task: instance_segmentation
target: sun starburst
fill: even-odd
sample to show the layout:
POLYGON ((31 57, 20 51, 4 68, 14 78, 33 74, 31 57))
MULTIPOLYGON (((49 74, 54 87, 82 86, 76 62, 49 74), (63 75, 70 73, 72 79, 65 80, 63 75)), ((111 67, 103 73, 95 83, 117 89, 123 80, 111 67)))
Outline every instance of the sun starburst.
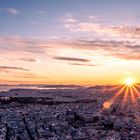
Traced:
POLYGON ((103 108, 105 109, 109 109, 118 98, 121 102, 122 99, 122 103, 121 108, 123 108, 128 105, 129 102, 129 105, 133 105, 134 108, 138 108, 138 104, 137 101, 140 97, 140 85, 135 82, 134 78, 128 77, 130 78, 126 78, 123 82, 123 84, 115 87, 113 87, 112 91, 115 91, 116 92, 113 97, 103 103, 103 108))
POLYGON ((135 80, 134 79, 129 77, 130 78, 125 79, 125 84, 128 86, 132 86, 135 82, 135 80))

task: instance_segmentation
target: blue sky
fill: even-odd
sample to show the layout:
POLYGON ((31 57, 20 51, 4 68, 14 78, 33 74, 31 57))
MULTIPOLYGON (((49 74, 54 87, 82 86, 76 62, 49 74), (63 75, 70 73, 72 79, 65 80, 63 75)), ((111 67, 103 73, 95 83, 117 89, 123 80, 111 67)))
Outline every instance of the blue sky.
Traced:
POLYGON ((0 3, 0 17, 1 21, 0 24, 0 30, 1 34, 13 34, 22 36, 27 37, 40 37, 59 36, 57 35, 64 36, 78 36, 74 34, 76 33, 68 32, 70 31, 64 28, 63 28, 61 19, 66 13, 70 13, 74 15, 80 19, 87 20, 86 17, 91 16, 95 16, 98 20, 99 23, 119 25, 120 24, 131 24, 135 25, 140 23, 139 17, 140 9, 139 10, 140 1, 138 0, 116 0, 118 1, 112 0, 77 0, 11 0, 1 0, 0 3), (13 13, 9 14, 11 13, 5 10, 9 8, 14 9, 18 12, 17 13, 13 13))

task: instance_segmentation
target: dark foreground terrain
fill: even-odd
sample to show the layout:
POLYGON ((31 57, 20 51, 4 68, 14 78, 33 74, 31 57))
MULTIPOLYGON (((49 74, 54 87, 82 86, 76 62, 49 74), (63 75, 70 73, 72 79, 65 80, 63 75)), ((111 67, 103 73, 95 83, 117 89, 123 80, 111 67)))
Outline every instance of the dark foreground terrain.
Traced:
POLYGON ((76 89, 55 89, 55 90, 15 89, 0 93, 0 140, 140 140, 140 114, 139 105, 140 101, 137 95, 135 100, 139 103, 135 105, 134 97, 132 103, 129 95, 125 100, 123 99, 124 95, 122 94, 111 103, 109 107, 108 103, 104 108, 104 103, 112 98, 117 91, 107 91, 102 88, 78 88, 76 89))

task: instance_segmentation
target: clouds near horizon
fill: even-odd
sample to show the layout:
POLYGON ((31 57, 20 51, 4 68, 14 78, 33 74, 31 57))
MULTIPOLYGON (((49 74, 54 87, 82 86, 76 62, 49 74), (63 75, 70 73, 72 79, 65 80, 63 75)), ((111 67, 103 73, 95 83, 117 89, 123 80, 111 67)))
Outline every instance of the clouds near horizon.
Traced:
POLYGON ((56 56, 52 58, 56 60, 69 61, 82 62, 90 62, 90 60, 82 58, 78 58, 70 57, 59 56, 56 56))
MULTIPOLYGON (((57 51, 61 53, 61 50, 65 48, 65 50, 70 49, 80 54, 81 51, 84 50, 91 52, 93 51, 93 56, 95 51, 105 56, 110 56, 122 59, 129 60, 139 60, 140 58, 140 44, 136 43, 137 42, 121 41, 104 40, 84 39, 71 39, 65 40, 67 39, 53 40, 49 40, 29 39, 25 39, 21 37, 6 37, 0 36, 0 51, 4 53, 4 55, 7 51, 9 52, 13 52, 15 56, 16 53, 21 54, 27 53, 32 55, 32 57, 28 57, 23 55, 24 56, 16 59, 27 62, 37 62, 38 57, 43 55, 49 58, 55 57, 53 58, 57 60, 77 61, 84 61, 82 62, 91 61, 88 59, 75 57, 55 56, 57 51)), ((83 52, 82 55, 84 54, 83 52)))
POLYGON ((10 70, 15 70, 18 71, 16 70, 21 71, 31 71, 28 69, 20 67, 8 66, 0 66, 0 71, 3 72, 8 72, 10 70))

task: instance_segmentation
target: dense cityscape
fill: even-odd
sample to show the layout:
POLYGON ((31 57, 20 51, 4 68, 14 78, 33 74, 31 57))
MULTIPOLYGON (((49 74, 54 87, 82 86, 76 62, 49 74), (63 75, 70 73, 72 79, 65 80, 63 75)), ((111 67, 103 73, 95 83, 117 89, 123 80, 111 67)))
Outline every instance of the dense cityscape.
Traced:
MULTIPOLYGON (((140 119, 139 108, 136 108, 136 105, 131 103, 131 99, 129 96, 127 99, 128 101, 122 109, 122 104, 124 93, 117 98, 110 106, 104 106, 105 102, 112 98, 117 91, 117 90, 111 87, 101 86, 96 86, 94 87, 84 87, 64 89, 49 89, 45 90, 35 89, 13 89, 6 91, 0 92, 0 140, 136 140, 140 139, 140 119)), ((140 105, 140 98, 137 97, 137 101, 140 105)))

